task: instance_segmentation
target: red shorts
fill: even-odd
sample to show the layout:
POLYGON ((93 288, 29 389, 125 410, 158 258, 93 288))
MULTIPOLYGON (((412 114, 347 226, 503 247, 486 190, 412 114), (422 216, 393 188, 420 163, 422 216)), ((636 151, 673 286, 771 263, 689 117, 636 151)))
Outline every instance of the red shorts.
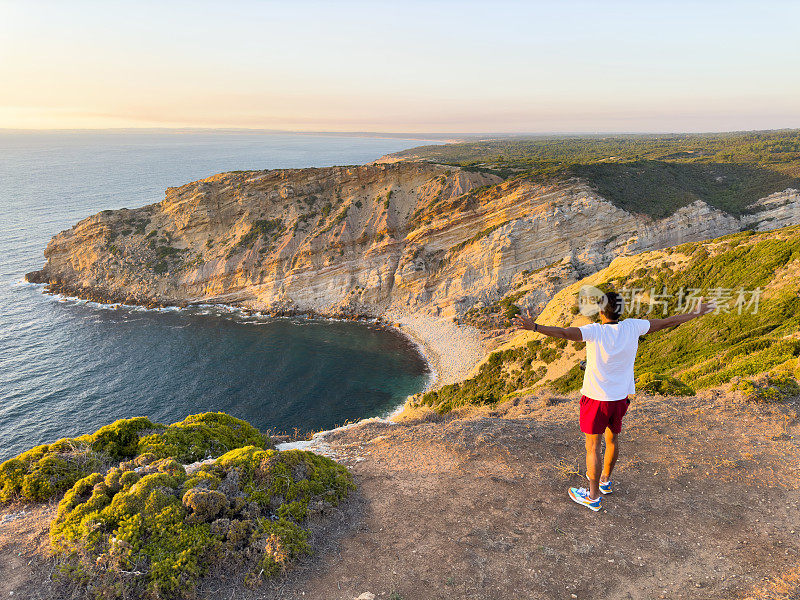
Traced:
POLYGON ((622 417, 626 414, 630 402, 627 398, 615 401, 598 401, 581 395, 580 402, 580 428, 583 433, 590 434, 603 434, 608 427, 615 434, 621 433, 622 417))

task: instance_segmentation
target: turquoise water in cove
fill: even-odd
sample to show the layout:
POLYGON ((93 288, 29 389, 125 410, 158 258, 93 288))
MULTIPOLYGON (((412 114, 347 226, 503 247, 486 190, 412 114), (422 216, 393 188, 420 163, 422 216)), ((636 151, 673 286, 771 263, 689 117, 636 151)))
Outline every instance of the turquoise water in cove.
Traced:
POLYGON ((396 333, 362 323, 252 318, 221 307, 199 307, 184 311, 170 310, 116 309, 44 295, 40 287, 21 282, 25 273, 42 267, 44 248, 51 236, 99 210, 141 206, 162 200, 165 188, 230 170, 360 164, 391 152, 421 144, 416 140, 290 134, 130 132, 129 133, 0 133, 0 462, 36 444, 93 431, 118 418, 142 415, 167 424, 202 411, 225 411, 265 430, 323 430, 358 418, 386 414, 427 383, 429 372, 413 343, 396 333))

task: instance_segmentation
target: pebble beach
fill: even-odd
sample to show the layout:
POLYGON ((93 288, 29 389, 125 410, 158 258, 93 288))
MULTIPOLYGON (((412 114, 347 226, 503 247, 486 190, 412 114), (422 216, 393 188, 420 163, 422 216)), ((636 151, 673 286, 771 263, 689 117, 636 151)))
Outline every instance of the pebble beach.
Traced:
POLYGON ((430 385, 436 387, 461 381, 466 378, 486 354, 480 330, 464 325, 457 325, 450 320, 435 317, 419 313, 408 314, 390 311, 383 316, 387 322, 391 323, 421 346, 435 376, 430 385))

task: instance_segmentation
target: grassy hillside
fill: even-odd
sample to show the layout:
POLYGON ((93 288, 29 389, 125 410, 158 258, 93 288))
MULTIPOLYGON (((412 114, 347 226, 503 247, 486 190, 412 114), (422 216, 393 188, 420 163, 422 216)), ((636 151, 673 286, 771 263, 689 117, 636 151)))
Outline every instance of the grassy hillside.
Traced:
POLYGON ((744 213, 755 200, 788 187, 800 187, 800 130, 711 134, 586 136, 570 136, 523 138, 509 138, 435 146, 425 146, 401 152, 397 155, 492 172, 508 177, 527 177, 537 180, 577 176, 586 179, 606 198, 629 211, 663 217, 698 199, 734 214, 744 213))
POLYGON ((656 218, 662 218, 697 200, 702 200, 715 207, 737 216, 747 212, 750 205, 759 199, 772 193, 791 187, 800 188, 800 179, 770 169, 748 165, 724 163, 694 163, 686 164, 653 160, 643 160, 627 163, 599 163, 570 166, 572 173, 590 182, 602 196, 611 200, 621 208, 630 212, 648 214, 656 218))
MULTIPOLYGON (((756 399, 768 399, 798 392, 795 373, 800 351, 800 227, 796 226, 761 234, 745 232, 706 242, 688 244, 618 260, 609 267, 565 289, 555 296, 539 319, 546 324, 570 325, 578 313, 575 298, 581 285, 590 284, 606 290, 616 289, 631 299, 626 317, 654 318, 686 311, 692 297, 716 298, 725 309, 678 328, 645 336, 640 344, 635 372, 641 389, 655 393, 690 394, 699 389, 729 384, 756 399)), ((561 358, 571 361, 565 373, 547 385, 562 393, 579 389, 583 375, 577 365, 582 345, 544 339, 538 336, 534 340, 492 354, 472 379, 425 394, 419 401, 443 413, 465 404, 492 404, 517 391, 535 385, 544 375, 542 368, 561 358)))

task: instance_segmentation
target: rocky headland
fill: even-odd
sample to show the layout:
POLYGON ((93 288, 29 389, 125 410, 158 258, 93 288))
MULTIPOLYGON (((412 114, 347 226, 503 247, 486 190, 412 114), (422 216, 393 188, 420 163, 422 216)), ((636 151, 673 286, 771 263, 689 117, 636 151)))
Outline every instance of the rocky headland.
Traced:
POLYGON ((536 281, 537 292, 522 304, 542 305, 561 287, 608 265, 615 257, 716 237, 748 228, 763 231, 800 222, 800 192, 791 188, 754 202, 749 213, 737 218, 699 200, 662 219, 625 212, 577 179, 542 184, 520 179, 502 181, 499 177, 463 169, 423 163, 404 162, 358 166, 226 173, 167 190, 163 201, 137 209, 108 210, 87 218, 53 238, 45 250, 45 267, 26 278, 77 296, 145 304, 227 303, 264 311, 312 311, 319 314, 380 316, 389 310, 458 318, 478 303, 494 302, 523 281, 536 281))
POLYGON ((519 178, 505 180, 496 175, 451 166, 405 161, 353 166, 225 173, 167 190, 163 201, 136 209, 107 210, 87 218, 53 238, 46 248, 44 269, 27 274, 28 281, 48 284, 50 291, 104 302, 152 305, 185 305, 193 303, 223 303, 269 314, 311 313, 330 316, 378 317, 394 323, 408 322, 404 329, 426 345, 443 382, 459 381, 480 359, 494 340, 462 325, 460 344, 440 343, 450 322, 469 322, 464 316, 492 305, 511 293, 517 306, 540 311, 560 289, 609 265, 614 258, 750 229, 764 231, 800 222, 800 192, 791 188, 760 199, 743 215, 732 215, 698 200, 661 219, 625 211, 577 178, 542 183, 519 178))

